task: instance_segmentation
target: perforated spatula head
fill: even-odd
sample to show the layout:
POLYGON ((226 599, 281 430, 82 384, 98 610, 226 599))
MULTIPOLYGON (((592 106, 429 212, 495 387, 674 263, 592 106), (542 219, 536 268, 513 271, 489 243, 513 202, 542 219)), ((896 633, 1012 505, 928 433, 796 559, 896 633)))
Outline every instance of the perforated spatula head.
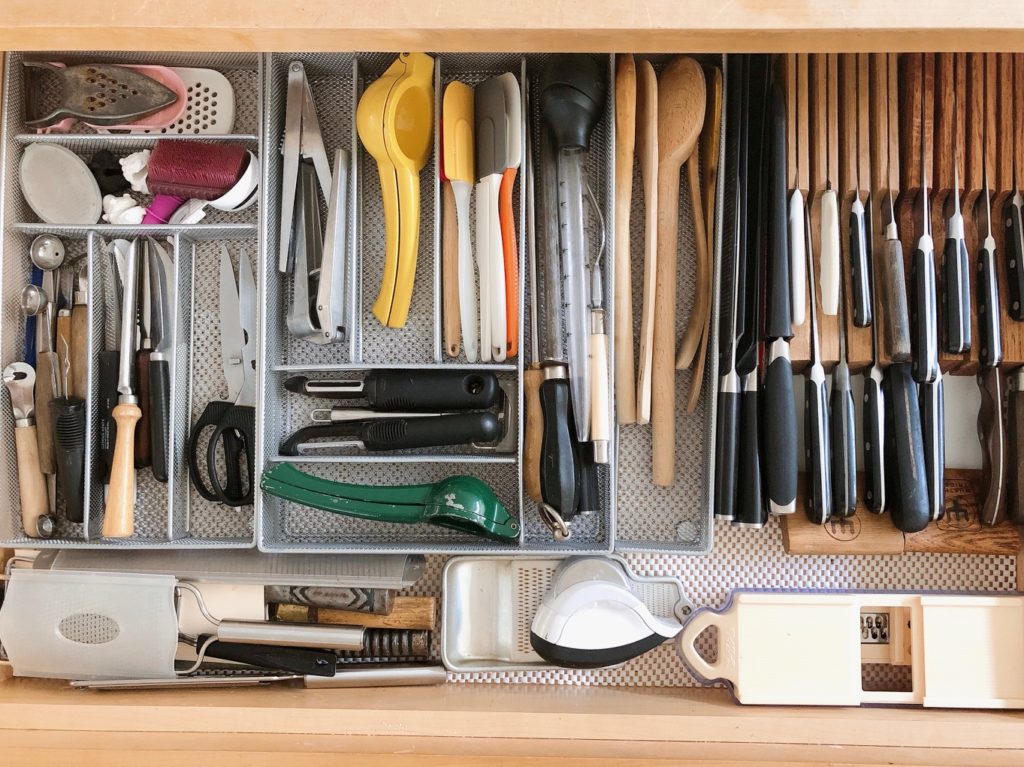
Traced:
POLYGON ((505 93, 504 85, 499 77, 494 77, 483 82, 476 88, 474 109, 476 126, 476 177, 482 179, 495 174, 502 174, 507 166, 507 139, 505 93))

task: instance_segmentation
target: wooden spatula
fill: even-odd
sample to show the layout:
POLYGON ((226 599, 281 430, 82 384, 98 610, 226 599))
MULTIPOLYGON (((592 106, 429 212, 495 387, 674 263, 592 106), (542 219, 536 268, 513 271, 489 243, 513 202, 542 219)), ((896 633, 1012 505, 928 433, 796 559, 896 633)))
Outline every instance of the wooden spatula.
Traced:
POLYGON ((637 99, 636 67, 632 54, 621 54, 616 57, 615 94, 616 98, 615 197, 615 328, 616 407, 620 426, 636 422, 636 399, 633 348, 630 234, 630 223, 637 99))
POLYGON ((654 309, 657 257, 657 225, 658 203, 657 185, 658 169, 658 108, 657 79, 651 63, 645 60, 638 64, 637 92, 636 152, 639 158, 644 198, 644 248, 643 285, 636 401, 636 423, 646 424, 650 421, 651 409, 651 387, 654 326, 654 309))

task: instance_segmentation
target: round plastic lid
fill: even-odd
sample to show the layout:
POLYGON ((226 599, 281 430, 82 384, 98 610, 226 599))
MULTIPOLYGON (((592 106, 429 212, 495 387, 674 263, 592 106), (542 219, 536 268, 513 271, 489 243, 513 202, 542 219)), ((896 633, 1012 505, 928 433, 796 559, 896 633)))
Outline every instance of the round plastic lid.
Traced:
POLYGON ((92 225, 98 221, 102 212, 102 196, 97 182, 84 161, 69 149, 58 145, 37 143, 27 146, 21 160, 20 169, 20 183, 25 200, 43 223, 92 225))

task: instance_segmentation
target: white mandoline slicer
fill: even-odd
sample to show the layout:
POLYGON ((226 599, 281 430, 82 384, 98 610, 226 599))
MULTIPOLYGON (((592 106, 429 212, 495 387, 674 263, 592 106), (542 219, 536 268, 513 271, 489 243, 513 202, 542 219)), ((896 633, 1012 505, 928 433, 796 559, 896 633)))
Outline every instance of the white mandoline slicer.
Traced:
POLYGON ((746 704, 826 705, 892 704, 972 708, 1024 708, 1024 597, 883 592, 833 593, 735 592, 722 612, 700 611, 687 623, 680 637, 680 653, 689 667, 706 681, 728 681, 738 702, 746 704), (911 678, 905 690, 865 690, 862 682, 863 666, 908 666, 911 678), (710 664, 697 651, 694 644, 707 628, 717 628, 717 660, 710 664))

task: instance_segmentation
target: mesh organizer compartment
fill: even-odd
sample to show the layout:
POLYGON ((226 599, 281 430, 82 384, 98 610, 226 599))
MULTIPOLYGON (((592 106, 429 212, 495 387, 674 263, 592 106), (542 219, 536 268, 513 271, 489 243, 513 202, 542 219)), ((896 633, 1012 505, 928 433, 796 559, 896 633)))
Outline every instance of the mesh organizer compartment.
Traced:
MULTIPOLYGON (((617 485, 616 550, 659 553, 708 554, 712 550, 713 521, 714 434, 718 360, 719 292, 722 239, 722 205, 724 184, 718 183, 713 258, 713 290, 710 331, 702 393, 696 409, 691 415, 684 410, 692 379, 690 370, 675 372, 676 413, 675 483, 669 488, 656 487, 651 480, 651 426, 631 425, 617 427, 616 476, 617 485)), ((694 227, 686 171, 680 174, 680 209, 677 275, 676 339, 681 338, 693 305, 696 255, 694 227)), ((634 337, 634 359, 639 360, 639 331, 642 306, 644 235, 644 203, 641 177, 637 171, 633 178, 630 254, 615 255, 630 258, 634 337)), ((695 57, 703 64, 720 66, 723 71, 723 94, 726 77, 726 56, 695 57)), ((724 169, 725 112, 723 108, 719 169, 724 169)), ((658 72, 669 57, 648 57, 658 72)))
MULTIPOLYGON (((328 157, 341 145, 353 151, 349 236, 353 250, 348 293, 352 331, 346 343, 321 347, 289 336, 283 319, 291 288, 276 269, 279 229, 281 159, 268 150, 264 171, 265 206, 262 326, 267 340, 261 377, 263 395, 259 449, 261 467, 284 459, 321 476, 348 482, 390 483, 395 471, 388 464, 402 463, 402 483, 430 482, 455 473, 472 474, 489 483, 503 502, 523 520, 520 549, 533 552, 595 552, 611 550, 611 511, 581 521, 572 540, 559 544, 522 499, 520 466, 522 425, 521 392, 522 355, 502 363, 471 363, 443 356, 439 223, 440 185, 436 157, 443 86, 456 79, 473 84, 509 70, 522 79, 536 76, 546 57, 511 54, 435 55, 435 149, 421 176, 421 231, 416 283, 407 327, 397 330, 382 327, 371 313, 381 276, 384 235, 377 164, 359 142, 353 118, 362 90, 382 73, 398 54, 280 54, 267 57, 265 147, 279 146, 283 134, 287 71, 290 61, 302 61, 314 99, 328 157), (295 423, 295 408, 305 409, 308 403, 332 403, 285 394, 282 381, 293 373, 341 377, 371 368, 430 368, 494 370, 513 400, 510 422, 515 433, 510 452, 452 449, 435 449, 397 454, 277 457, 279 441, 295 423)), ((257 502, 257 538, 263 551, 344 553, 391 551, 449 553, 508 552, 511 547, 436 527, 409 527, 340 517, 261 495, 257 502)), ((598 151, 593 153, 595 187, 606 213, 610 203, 604 179, 609 178, 611 158, 608 127, 602 127, 598 151)), ((525 186, 519 173, 513 196, 519 233, 520 291, 525 296, 525 186)), ((522 323, 520 349, 528 343, 522 323)), ((521 297, 521 317, 527 313, 521 297)))

